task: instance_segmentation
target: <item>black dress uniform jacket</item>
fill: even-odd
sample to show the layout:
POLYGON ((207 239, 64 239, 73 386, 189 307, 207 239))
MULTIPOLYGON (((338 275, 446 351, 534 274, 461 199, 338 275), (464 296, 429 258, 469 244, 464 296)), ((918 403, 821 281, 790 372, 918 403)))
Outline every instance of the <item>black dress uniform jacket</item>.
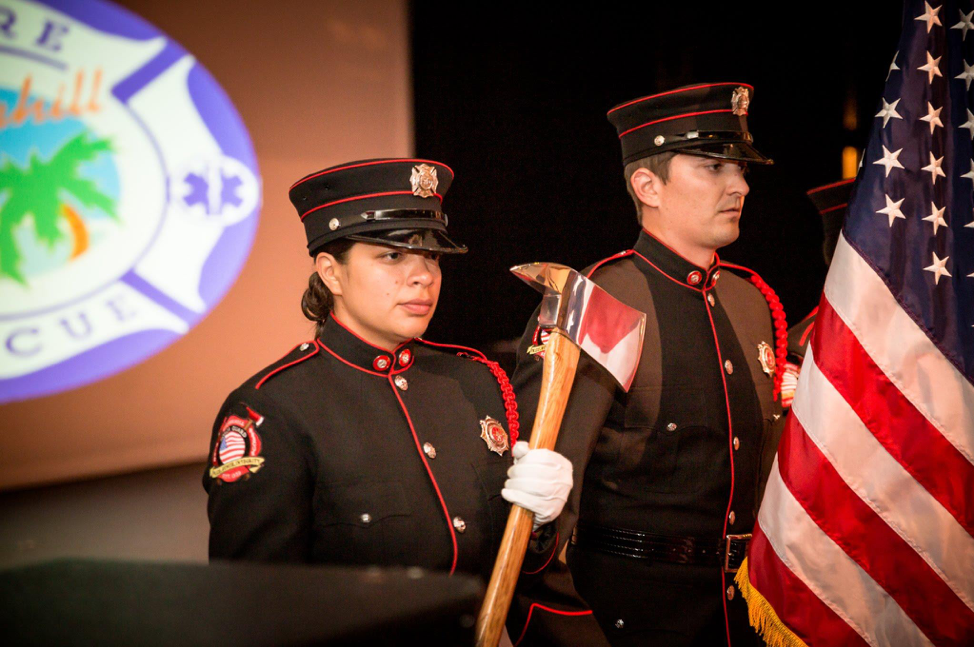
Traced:
MULTIPOLYGON (((575 484, 558 524, 562 543, 570 537, 576 522, 680 538, 695 538, 716 543, 726 535, 750 533, 755 522, 758 492, 773 458, 780 408, 773 396, 773 375, 760 360, 759 344, 776 345, 768 303, 756 287, 717 262, 708 270, 694 266, 643 230, 634 249, 603 261, 587 272, 596 283, 623 302, 647 314, 647 331, 637 374, 628 394, 601 368, 582 357, 556 448, 574 463, 575 484)), ((748 623, 746 606, 733 583, 733 577, 718 566, 680 564, 618 556, 587 548, 581 542, 568 548, 568 562, 576 590, 588 604, 612 645, 721 645, 731 636, 734 645, 758 643, 748 623)), ((542 368, 537 337, 536 311, 522 339, 513 383, 521 405, 523 425, 531 425, 540 387, 542 368)), ((558 614, 547 614, 545 622, 558 623, 558 614)))
MULTIPOLYGON (((353 565, 408 566, 489 576, 510 508, 500 495, 512 452, 495 453, 482 436, 482 421, 494 420, 509 431, 508 409, 514 393, 505 398, 497 378, 485 363, 457 355, 458 347, 440 347, 415 339, 391 352, 372 346, 331 318, 321 338, 302 344, 285 357, 248 380, 227 398, 213 428, 210 465, 203 478, 209 497, 210 558, 353 565)), ((524 570, 541 572, 554 553, 554 528, 531 545, 524 570)))

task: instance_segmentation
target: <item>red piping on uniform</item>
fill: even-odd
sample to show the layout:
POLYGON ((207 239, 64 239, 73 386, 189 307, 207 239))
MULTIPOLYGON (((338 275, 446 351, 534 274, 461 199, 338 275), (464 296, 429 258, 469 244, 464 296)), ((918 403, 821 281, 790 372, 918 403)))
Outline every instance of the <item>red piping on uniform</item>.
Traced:
POLYGON ((818 192, 832 188, 833 188, 851 183, 855 181, 855 178, 851 178, 822 186, 810 190, 806 192, 807 195, 811 195, 818 192))
POLYGON ((625 131, 619 134, 620 139, 624 136, 633 132, 651 125, 678 119, 704 115, 710 114, 727 113, 732 113, 734 109, 715 109, 717 110, 701 111, 671 116, 645 123, 625 131))
POLYGON ((560 532, 556 532, 556 537, 552 548, 551 553, 545 563, 538 569, 534 571, 524 571, 522 568, 522 573, 529 575, 533 575, 545 570, 552 560, 554 556, 557 552, 557 548, 560 535, 560 532))
MULTIPOLYGON (((259 389, 268 379, 287 368, 303 361, 315 355, 319 352, 316 344, 314 352, 307 354, 289 363, 275 369, 263 377, 255 386, 255 390, 259 389)), ((294 347, 288 354, 294 351, 300 344, 294 347)))
POLYGON ((453 525, 447 506, 419 442, 415 429, 408 411, 390 374, 388 377, 390 387, 398 400, 403 411, 414 440, 414 444, 432 482, 438 498, 443 509, 453 545, 453 558, 450 571, 450 575, 454 574, 458 558, 458 547, 453 525))
POLYGON ((318 177, 332 173, 353 168, 385 164, 398 163, 427 163, 443 167, 449 171, 451 175, 455 177, 455 174, 451 168, 445 164, 435 161, 420 159, 393 159, 389 160, 378 160, 374 161, 348 165, 322 171, 308 176, 299 180, 292 185, 289 190, 294 188, 305 182, 318 177))
POLYGON ((659 272, 665 277, 681 286, 701 293, 704 289, 694 287, 684 282, 674 278, 669 275, 637 251, 633 250, 633 253, 641 259, 659 272))
POLYGON ((330 318, 334 320, 337 324, 358 340, 375 349, 383 353, 394 354, 397 349, 409 341, 403 342, 396 346, 394 350, 390 351, 384 348, 378 346, 366 340, 343 323, 335 315, 333 311, 329 313, 330 318))
MULTIPOLYGON (((355 196, 333 201, 322 205, 319 205, 309 210, 299 217, 303 221, 307 215, 319 210, 339 204, 370 198, 400 195, 415 195, 412 191, 404 191, 396 191, 384 192, 355 196)), ((432 194, 442 201, 442 196, 436 192, 432 194)))
POLYGON ((750 274, 750 280, 759 290, 769 305, 772 315, 775 338, 775 371, 773 381, 773 400, 777 401, 781 388, 787 355, 787 339, 788 331, 785 312, 779 298, 771 287, 754 271, 739 265, 721 262, 721 266, 741 270, 750 274))
POLYGON ((487 366, 498 383, 500 388, 505 408, 505 414, 508 424, 508 433, 511 447, 517 442, 519 437, 519 416, 515 394, 505 371, 500 367, 499 363, 488 360, 483 353, 475 349, 463 346, 430 342, 420 339, 416 339, 420 343, 435 347, 443 348, 460 349, 466 352, 457 355, 467 354, 472 360, 480 362, 487 366))
MULTIPOLYGON (((705 306, 714 336, 718 359, 720 373, 724 390, 728 424, 728 442, 731 472, 731 483, 728 504, 724 519, 722 537, 726 537, 728 519, 733 503, 735 484, 735 475, 732 420, 724 366, 716 329, 708 300, 704 300, 705 306)), ((725 619, 725 627, 727 635, 727 644, 732 646, 727 611, 727 597, 723 590, 721 595, 725 619)), ((726 591, 726 573, 721 569, 722 587, 726 591)))
POLYGON ((848 203, 846 203, 824 209, 819 211, 820 215, 823 215, 827 213, 848 207, 848 203))
POLYGON ((651 99, 674 94, 712 87, 719 87, 731 85, 738 86, 743 86, 749 89, 753 93, 754 87, 744 83, 722 82, 721 83, 705 84, 684 88, 672 90, 636 99, 620 105, 608 111, 607 115, 624 108, 651 99))
POLYGON ((447 344, 431 342, 423 339, 417 339, 420 343, 434 347, 458 349, 464 351, 474 354, 482 359, 486 359, 486 356, 480 351, 476 349, 459 345, 447 344))
POLYGON ((373 371, 363 368, 343 358, 324 344, 321 340, 316 340, 317 345, 328 352, 334 357, 343 363, 351 367, 366 373, 380 377, 386 377, 386 374, 373 371))
POLYGON ((569 616, 575 616, 592 615, 592 610, 574 612, 557 610, 534 602, 529 609, 524 628, 517 640, 513 643, 513 647, 517 647, 526 634, 527 628, 534 610, 536 607, 546 611, 560 615, 569 616))
POLYGON ((604 264, 613 260, 629 256, 633 254, 634 250, 629 249, 618 253, 602 260, 596 263, 591 269, 586 276, 587 278, 591 278, 592 274, 600 267, 604 264))

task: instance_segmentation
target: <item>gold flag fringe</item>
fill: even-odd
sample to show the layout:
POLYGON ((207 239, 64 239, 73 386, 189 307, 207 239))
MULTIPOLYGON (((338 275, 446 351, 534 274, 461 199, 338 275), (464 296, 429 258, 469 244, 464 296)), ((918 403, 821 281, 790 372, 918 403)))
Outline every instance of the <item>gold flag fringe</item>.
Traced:
POLYGON ((779 618, 771 605, 756 589, 751 586, 748 575, 748 561, 746 557, 734 578, 748 606, 749 620, 751 625, 770 647, 808 647, 806 643, 791 631, 779 618))

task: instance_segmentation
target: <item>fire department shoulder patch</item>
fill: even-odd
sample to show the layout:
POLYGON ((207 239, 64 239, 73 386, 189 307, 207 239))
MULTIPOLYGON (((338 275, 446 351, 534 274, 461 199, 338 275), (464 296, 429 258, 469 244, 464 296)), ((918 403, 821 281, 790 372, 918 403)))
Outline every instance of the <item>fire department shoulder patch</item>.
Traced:
POLYGON ((223 422, 211 455, 210 477, 225 482, 233 482, 261 469, 265 459, 259 455, 261 450, 261 440, 255 429, 264 419, 248 408, 249 421, 234 415, 227 416, 223 422))

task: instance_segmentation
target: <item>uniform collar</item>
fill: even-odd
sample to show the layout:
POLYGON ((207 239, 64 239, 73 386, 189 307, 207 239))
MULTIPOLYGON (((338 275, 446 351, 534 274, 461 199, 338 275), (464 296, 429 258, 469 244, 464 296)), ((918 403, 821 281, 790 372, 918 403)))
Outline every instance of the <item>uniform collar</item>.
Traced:
POLYGON ((719 277, 719 259, 716 254, 713 262, 709 268, 703 268, 691 262, 666 245, 643 228, 634 247, 634 251, 654 268, 672 280, 686 287, 698 290, 709 289, 713 287, 719 277))
POLYGON ((334 314, 330 314, 324 326, 324 331, 317 341, 320 346, 345 363, 366 372, 383 376, 398 373, 410 367, 415 360, 414 351, 414 340, 409 340, 401 344, 392 352, 373 345, 358 336, 337 319, 334 314))

